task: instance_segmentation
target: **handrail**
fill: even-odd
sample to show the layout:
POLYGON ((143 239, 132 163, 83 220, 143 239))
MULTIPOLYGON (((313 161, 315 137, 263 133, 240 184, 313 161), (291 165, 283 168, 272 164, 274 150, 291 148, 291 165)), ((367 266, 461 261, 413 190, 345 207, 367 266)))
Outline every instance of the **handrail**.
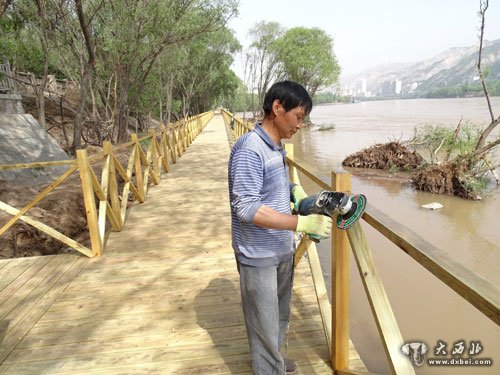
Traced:
MULTIPOLYGON (((391 219, 369 204, 363 216, 364 220, 442 281, 494 322, 500 325, 500 289, 452 258, 448 254, 432 245, 411 230, 391 219)), ((398 374, 414 373, 414 369, 407 358, 398 353, 402 338, 383 286, 376 269, 360 224, 356 223, 347 233, 370 304, 393 373, 398 374)), ((320 310, 324 320, 323 312, 330 310, 332 314, 332 325, 324 322, 325 333, 332 356, 332 365, 335 371, 354 373, 348 367, 348 319, 348 310, 341 313, 339 318, 337 308, 345 308, 346 300, 338 301, 346 297, 339 288, 348 289, 348 260, 343 259, 346 245, 339 245, 332 239, 332 306, 325 306, 323 285, 316 286, 316 280, 321 284, 322 278, 315 279, 316 265, 311 265, 320 310), (341 271, 342 275, 334 274, 341 271)), ((329 190, 346 191, 350 190, 350 181, 342 182, 346 173, 332 172, 331 186, 315 168, 302 161, 298 161, 294 158, 292 145, 285 145, 288 153, 287 160, 290 170, 291 181, 299 181, 295 171, 299 171, 322 189, 329 190)), ((296 255, 299 259, 305 251, 312 252, 309 260, 315 262, 315 246, 304 237, 297 248, 296 255)), ((251 129, 250 124, 240 124, 241 120, 234 118, 234 125, 233 133, 235 137, 251 129)), ((221 110, 227 124, 234 117, 231 113, 221 110)))
POLYGON ((150 183, 159 184, 161 179, 161 172, 169 172, 169 160, 174 164, 187 148, 213 117, 213 110, 199 115, 189 117, 167 127, 162 124, 159 131, 150 130, 147 135, 139 137, 135 134, 131 134, 131 141, 112 147, 110 142, 104 142, 102 152, 89 157, 85 149, 77 150, 77 159, 62 161, 28 163, 9 165, 0 165, 0 170, 8 170, 44 167, 58 165, 67 165, 72 166, 68 170, 39 194, 21 210, 0 201, 0 209, 14 217, 0 228, 0 236, 19 220, 23 221, 89 257, 100 256, 105 248, 105 239, 109 223, 113 231, 122 231, 129 205, 129 194, 132 194, 133 200, 143 203, 146 199, 150 183), (68 179, 76 170, 79 170, 91 245, 91 249, 68 237, 47 225, 26 215, 28 211, 64 181, 68 179), (128 152, 128 164, 126 169, 118 160, 117 151, 128 152), (95 173, 94 165, 102 162, 102 174, 100 182, 95 173), (123 186, 120 197, 118 190, 120 176, 123 186))
POLYGON ((410 229, 398 223, 379 210, 369 205, 365 211, 363 219, 420 264, 480 311, 498 325, 500 325, 500 289, 490 282, 455 260, 445 252, 431 244, 410 229))

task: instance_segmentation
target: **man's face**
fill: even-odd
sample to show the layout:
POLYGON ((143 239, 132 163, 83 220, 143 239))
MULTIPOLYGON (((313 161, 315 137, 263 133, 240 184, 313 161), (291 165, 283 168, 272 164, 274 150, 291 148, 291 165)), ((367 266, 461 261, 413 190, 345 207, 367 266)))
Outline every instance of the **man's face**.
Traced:
POLYGON ((301 128, 303 124, 303 120, 305 116, 305 111, 303 107, 298 107, 294 108, 287 112, 285 110, 281 105, 279 105, 276 116, 275 121, 276 128, 281 139, 289 139, 301 128))

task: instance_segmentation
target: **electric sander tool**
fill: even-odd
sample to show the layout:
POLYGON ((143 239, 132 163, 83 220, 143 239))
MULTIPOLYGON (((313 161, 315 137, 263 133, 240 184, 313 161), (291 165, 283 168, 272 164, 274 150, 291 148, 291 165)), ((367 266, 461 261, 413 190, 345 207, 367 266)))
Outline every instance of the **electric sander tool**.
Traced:
POLYGON ((365 211, 367 200, 365 196, 360 194, 350 196, 341 192, 327 191, 322 191, 317 194, 306 198, 300 202, 297 212, 299 215, 322 214, 333 218, 335 214, 337 214, 336 223, 337 228, 345 230, 351 227, 355 222, 359 220, 365 211))

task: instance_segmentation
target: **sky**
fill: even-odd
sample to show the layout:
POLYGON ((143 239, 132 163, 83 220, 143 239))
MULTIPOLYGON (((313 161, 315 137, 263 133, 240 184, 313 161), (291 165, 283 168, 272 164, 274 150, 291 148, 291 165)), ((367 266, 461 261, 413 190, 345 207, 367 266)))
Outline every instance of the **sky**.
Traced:
MULTIPOLYGON (((360 73, 365 70, 384 63, 416 62, 430 58, 449 48, 478 45, 480 19, 478 15, 480 0, 285 0, 240 0, 239 15, 230 21, 229 27, 235 31, 237 39, 244 48, 250 44, 247 32, 259 21, 276 21, 286 28, 299 26, 320 28, 334 39, 334 51, 342 70, 341 77, 360 73)), ((485 40, 500 39, 500 0, 489 0, 489 7, 486 13, 485 40)), ((243 64, 239 53, 232 67, 239 77, 243 78, 243 64)))

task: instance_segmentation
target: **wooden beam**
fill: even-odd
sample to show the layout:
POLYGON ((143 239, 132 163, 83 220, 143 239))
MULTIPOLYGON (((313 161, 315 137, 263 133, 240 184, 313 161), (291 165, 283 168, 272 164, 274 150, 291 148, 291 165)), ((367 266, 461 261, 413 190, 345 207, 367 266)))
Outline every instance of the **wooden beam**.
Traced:
POLYGON ((499 326, 500 324, 500 288, 464 266, 445 252, 431 244, 414 232, 394 220, 369 204, 364 214, 363 218, 378 231, 395 244, 444 283, 456 292, 499 326))
POLYGON ((306 236, 303 237, 307 237, 306 242, 309 264, 319 308, 326 340, 330 355, 333 351, 332 324, 332 306, 330 302, 320 262, 315 243, 306 236))
POLYGON ((78 161, 74 160, 64 160, 60 161, 42 162, 26 163, 14 164, 8 164, 0 165, 0 170, 16 170, 20 169, 39 168, 43 168, 57 166, 72 165, 76 165, 78 161))
POLYGON ((294 259, 294 266, 297 267, 297 266, 300 262, 300 261, 307 250, 310 241, 311 242, 312 242, 307 235, 303 235, 303 236, 295 252, 294 259))
POLYGON ((106 200, 106 196, 102 189, 101 184, 98 180, 93 169, 91 165, 89 163, 89 170, 91 178, 93 188, 96 195, 100 200, 106 200))
POLYGON ((360 224, 359 221, 346 231, 356 260, 360 276, 364 286, 372 311, 391 369, 393 374, 415 374, 414 369, 409 358, 402 355, 400 349, 404 343, 403 339, 382 282, 378 273, 370 250, 360 224))
POLYGON ((113 229, 117 231, 121 231, 123 227, 123 224, 121 220, 120 209, 120 203, 118 193, 118 186, 116 172, 116 168, 115 159, 112 150, 111 144, 108 140, 103 143, 103 150, 108 153, 110 159, 109 162, 109 193, 111 204, 111 210, 113 211, 118 227, 113 229))
POLYGON ((70 168, 54 182, 51 184, 41 192, 29 203, 11 218, 0 230, 0 236, 4 233, 23 215, 39 202, 53 190, 68 178, 79 166, 75 165, 70 168))
MULTIPOLYGON (((349 333, 350 311, 350 259, 348 238, 345 231, 339 229, 333 224, 333 234, 331 242, 332 278, 332 310, 333 329, 332 346, 333 348, 331 360, 334 369, 341 369, 349 367, 349 333)), ((351 183, 350 174, 344 171, 339 171, 331 173, 331 186, 330 190, 341 192, 349 192, 351 188, 351 183)))
MULTIPOLYGON (((56 230, 41 222, 37 220, 27 216, 20 216, 20 220, 32 226, 56 239, 79 252, 88 257, 94 257, 92 251, 85 246, 70 238, 56 230)), ((1 201, 0 202, 0 209, 12 215, 16 215, 21 211, 1 201)))
MULTIPOLYGON (((144 201, 144 184, 142 172, 141 153, 140 146, 138 142, 137 134, 131 134, 132 139, 136 141, 134 149, 136 153, 130 153, 134 155, 133 161, 135 170, 135 174, 137 190, 139 194, 140 199, 138 199, 142 204, 144 201)), ((131 176, 131 173, 126 173, 131 176)))
POLYGON ((82 149, 83 150, 77 150, 77 154, 78 166, 80 170, 81 185, 84 199, 88 225, 93 255, 98 256, 102 255, 103 243, 103 239, 100 237, 99 228, 92 181, 86 150, 82 149))
POLYGON ((124 181, 125 183, 130 181, 130 177, 127 174, 127 172, 123 167, 120 162, 116 157, 117 156, 113 155, 113 163, 115 167, 116 170, 124 181))
POLYGON ((161 127, 161 142, 160 144, 161 148, 162 160, 162 164, 164 171, 168 173, 169 171, 169 160, 168 156, 169 150, 166 126, 162 124, 161 127))
POLYGON ((331 190, 331 188, 322 178, 318 177, 321 174, 316 169, 310 166, 303 162, 298 162, 292 157, 287 156, 287 162, 296 168, 306 176, 323 190, 331 190))

